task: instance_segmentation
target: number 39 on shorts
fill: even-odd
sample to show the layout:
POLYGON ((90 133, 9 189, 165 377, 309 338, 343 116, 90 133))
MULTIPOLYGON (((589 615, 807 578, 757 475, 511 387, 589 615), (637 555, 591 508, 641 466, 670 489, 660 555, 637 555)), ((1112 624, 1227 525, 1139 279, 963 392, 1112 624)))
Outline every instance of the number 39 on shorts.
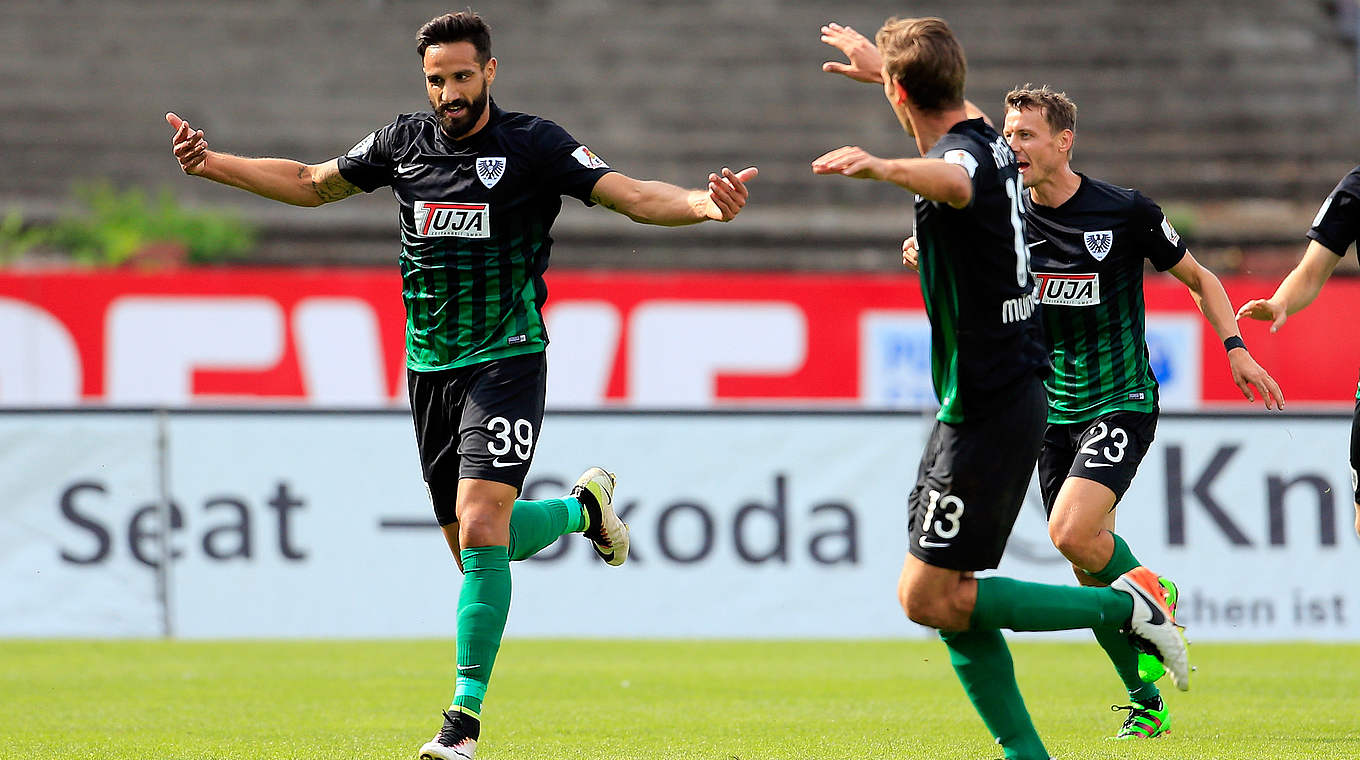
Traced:
POLYGON ((507 418, 498 416, 489 420, 487 426, 494 439, 487 444, 488 452, 496 457, 505 456, 513 448, 516 456, 520 461, 527 460, 532 450, 534 440, 532 423, 526 419, 518 419, 511 423, 507 418))

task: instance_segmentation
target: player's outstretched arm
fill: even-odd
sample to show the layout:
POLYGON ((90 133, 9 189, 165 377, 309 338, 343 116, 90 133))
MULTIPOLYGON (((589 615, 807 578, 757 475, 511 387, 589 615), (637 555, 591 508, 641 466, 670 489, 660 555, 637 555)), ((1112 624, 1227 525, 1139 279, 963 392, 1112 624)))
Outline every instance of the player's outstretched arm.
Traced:
MULTIPOLYGON (((1214 329, 1220 339, 1226 341, 1232 338, 1240 338, 1230 301, 1219 279, 1187 252, 1169 271, 1189 289, 1197 306, 1214 329)), ((1245 347, 1239 345, 1228 350, 1227 355, 1233 380, 1246 399, 1255 402, 1252 386, 1261 394, 1267 409, 1283 410, 1284 399, 1280 388, 1267 371, 1255 361, 1245 347)))
POLYGON ((966 207, 972 198, 972 182, 965 168, 957 164, 934 158, 883 159, 872 155, 857 146, 846 146, 827 153, 812 162, 812 170, 817 175, 837 175, 890 182, 930 200, 946 203, 956 208, 966 207))
POLYGON ((167 113, 165 119, 174 131, 172 138, 172 150, 184 172, 242 189, 273 200, 300 206, 317 206, 354 195, 362 190, 340 176, 337 160, 333 160, 317 165, 309 165, 288 159, 272 158, 248 158, 209 150, 202 130, 196 130, 174 113, 167 113))
POLYGON ((859 82, 882 84, 882 58, 874 43, 852 28, 832 22, 821 27, 821 41, 838 49, 848 58, 850 62, 829 61, 822 63, 823 72, 840 74, 859 82))
POLYGON ((747 202, 749 194, 746 184, 758 175, 758 170, 752 166, 737 172, 725 167, 719 173, 710 173, 706 189, 688 190, 665 182, 638 180, 614 171, 601 177, 592 190, 591 200, 640 223, 664 226, 678 226, 707 221, 730 221, 738 215, 747 202))
POLYGON ((1303 309, 1312 302, 1341 259, 1341 257, 1317 241, 1311 241, 1299 263, 1284 279, 1270 299, 1253 299, 1242 306, 1237 312, 1237 319, 1248 318, 1272 322, 1270 332, 1275 333, 1283 326, 1289 316, 1303 309))

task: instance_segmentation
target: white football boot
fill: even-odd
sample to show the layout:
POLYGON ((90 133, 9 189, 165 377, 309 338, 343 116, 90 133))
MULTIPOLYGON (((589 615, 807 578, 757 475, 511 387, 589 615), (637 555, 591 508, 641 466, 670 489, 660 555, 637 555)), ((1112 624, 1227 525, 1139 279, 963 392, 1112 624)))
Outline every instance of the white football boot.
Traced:
POLYGON ((473 760, 481 723, 465 713, 444 711, 444 726, 435 737, 420 748, 417 760, 473 760))
POLYGON ((616 476, 598 467, 592 467, 583 473, 572 489, 571 495, 579 500, 585 508, 590 524, 583 534, 592 542, 595 552, 610 566, 620 566, 626 561, 629 548, 629 527, 617 516, 612 503, 616 476))

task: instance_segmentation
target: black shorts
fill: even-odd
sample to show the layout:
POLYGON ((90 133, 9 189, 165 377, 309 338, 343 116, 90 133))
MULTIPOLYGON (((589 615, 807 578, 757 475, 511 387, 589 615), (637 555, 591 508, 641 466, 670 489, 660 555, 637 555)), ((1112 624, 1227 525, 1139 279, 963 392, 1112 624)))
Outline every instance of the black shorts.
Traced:
POLYGON ((539 434, 544 412, 546 381, 545 354, 537 352, 446 370, 407 373, 408 389, 422 469, 440 525, 456 522, 455 510, 458 482, 462 478, 484 479, 522 488, 539 434))
POLYGON ((1029 486, 1043 434, 1047 410, 1046 394, 1039 376, 1022 382, 1011 402, 985 418, 954 424, 937 421, 921 460, 917 483, 909 498, 910 554, 932 566, 956 570, 983 570, 997 567, 1029 486))
POLYGON ((1103 484, 1114 492, 1116 506, 1127 490, 1154 438, 1158 419, 1158 412, 1112 411, 1089 421, 1067 424, 1048 424, 1038 462, 1039 483, 1045 511, 1050 517, 1063 482, 1070 477, 1079 477, 1103 484))

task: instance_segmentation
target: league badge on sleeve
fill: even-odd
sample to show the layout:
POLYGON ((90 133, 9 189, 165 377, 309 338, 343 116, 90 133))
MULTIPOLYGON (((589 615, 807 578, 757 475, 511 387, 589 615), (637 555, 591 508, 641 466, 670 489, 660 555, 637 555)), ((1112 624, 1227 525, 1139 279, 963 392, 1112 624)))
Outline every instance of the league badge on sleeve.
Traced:
POLYGON ((606 162, 593 153, 588 147, 583 145, 574 150, 571 154, 580 164, 589 169, 609 168, 606 162))
POLYGON ((1111 250, 1113 242, 1113 234, 1111 230, 1091 231, 1083 232, 1083 238, 1085 246, 1089 254, 1098 261, 1102 261, 1111 250))
POLYGON ((1174 246, 1179 244, 1179 235, 1170 222, 1168 218, 1164 215, 1160 226, 1164 235, 1170 244, 1174 246))
POLYGON ((506 157, 477 157, 476 162, 476 174, 484 186, 489 189, 496 185, 505 172, 506 166, 506 157))

